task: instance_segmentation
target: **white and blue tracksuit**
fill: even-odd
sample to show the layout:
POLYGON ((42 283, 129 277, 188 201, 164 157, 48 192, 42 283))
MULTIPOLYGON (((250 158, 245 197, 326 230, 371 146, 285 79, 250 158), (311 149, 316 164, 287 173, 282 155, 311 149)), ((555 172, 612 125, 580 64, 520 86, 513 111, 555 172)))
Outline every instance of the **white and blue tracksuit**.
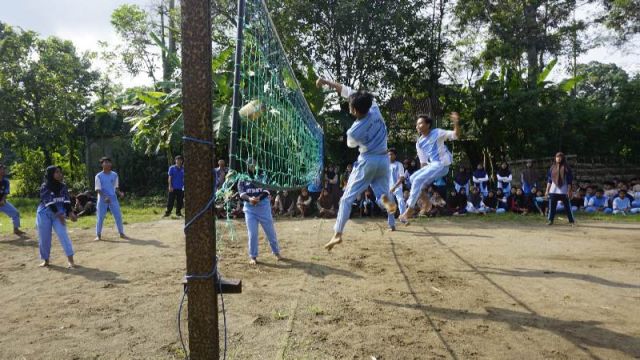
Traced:
POLYGON ((269 199, 269 192, 250 181, 238 181, 238 192, 244 203, 243 211, 245 215, 245 221, 248 232, 248 253, 250 258, 257 258, 259 246, 258 241, 259 224, 261 225, 270 245, 271 249, 274 254, 279 254, 280 250, 274 225, 272 215, 272 211, 269 199), (259 201, 256 205, 252 205, 249 199, 253 197, 258 197, 259 201))
POLYGON ((10 185, 9 180, 4 177, 0 180, 0 200, 4 200, 4 205, 0 205, 0 212, 4 213, 12 219, 14 229, 20 228, 20 215, 17 209, 10 203, 6 200, 7 196, 10 192, 10 185))
POLYGON ((436 128, 431 130, 426 136, 421 135, 416 144, 417 151, 421 163, 426 163, 428 164, 414 173, 411 178, 412 185, 407 205, 408 208, 414 208, 418 200, 423 187, 433 183, 437 179, 446 176, 452 161, 452 156, 445 144, 445 140, 457 140, 455 132, 436 128))
POLYGON ((119 188, 119 181, 117 173, 113 171, 106 173, 103 171, 96 175, 95 180, 95 190, 99 192, 97 203, 97 214, 96 235, 101 236, 104 219, 108 210, 111 212, 115 220, 117 228, 120 234, 124 234, 124 230, 121 211, 116 192, 116 189, 119 188), (108 198, 109 200, 109 204, 104 200, 108 198))
POLYGON ((487 185, 489 181, 489 179, 488 175, 484 169, 480 169, 482 170, 475 170, 473 174, 472 181, 473 179, 474 184, 479 190, 483 197, 483 198, 488 196, 488 187, 487 185))
MULTIPOLYGON (((390 189, 399 181, 401 177, 404 177, 405 172, 403 164, 397 161, 390 164, 390 189)), ((395 190, 393 194, 398 205, 399 210, 401 214, 405 212, 406 208, 405 201, 403 195, 403 185, 404 184, 400 183, 395 190)), ((393 221, 389 218, 394 218, 394 214, 388 214, 390 224, 393 221)))
MULTIPOLYGON (((371 185, 378 204, 383 209, 382 197, 386 196, 390 202, 394 202, 393 198, 390 193, 390 176, 389 172, 390 162, 387 152, 387 129, 378 105, 374 102, 366 116, 355 121, 347 132, 347 145, 352 148, 359 147, 360 155, 355 163, 340 201, 334 232, 342 233, 351 213, 352 204, 358 195, 362 193, 371 185)), ((353 93, 352 89, 343 85, 341 95, 347 98, 353 93)), ((389 226, 395 226, 395 218, 391 215, 388 219, 389 226)))
POLYGON ((497 175, 496 175, 498 183, 498 187, 502 189, 505 194, 510 194, 512 185, 511 184, 513 178, 512 174, 510 170, 506 170, 500 169, 502 170, 499 170, 497 175))
POLYGON ((50 256, 52 233, 54 230, 58 238, 67 257, 75 255, 65 224, 62 223, 58 217, 59 214, 68 215, 71 210, 71 204, 70 199, 66 185, 62 185, 59 191, 53 191, 46 183, 41 186, 40 193, 41 201, 37 209, 36 220, 36 224, 39 240, 39 249, 41 260, 48 260, 50 256))

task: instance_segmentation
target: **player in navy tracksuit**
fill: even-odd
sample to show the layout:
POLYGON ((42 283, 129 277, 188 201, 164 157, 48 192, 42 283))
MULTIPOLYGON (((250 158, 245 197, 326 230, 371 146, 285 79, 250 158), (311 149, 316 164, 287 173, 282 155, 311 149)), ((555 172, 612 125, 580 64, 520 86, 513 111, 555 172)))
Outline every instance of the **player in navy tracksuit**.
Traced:
POLYGON ((14 234, 21 236, 25 234, 20 229, 20 214, 16 208, 12 204, 7 201, 7 196, 10 192, 10 185, 9 181, 5 176, 5 166, 2 164, 0 164, 0 212, 4 213, 12 219, 13 224, 14 234))
MULTIPOLYGON (((281 259, 279 246, 273 221, 269 197, 270 192, 250 180, 242 180, 238 182, 238 192, 244 203, 243 211, 245 215, 245 220, 248 232, 248 252, 250 259, 250 264, 254 265, 257 263, 258 251, 258 223, 262 226, 270 245, 272 252, 279 261, 281 259)), ((248 161, 249 168, 248 168, 251 178, 256 179, 256 171, 254 161, 250 159, 248 161)))
POLYGON ((71 241, 67 232, 66 223, 66 217, 70 218, 73 222, 77 220, 77 216, 72 210, 69 194, 66 186, 62 181, 63 176, 60 168, 54 166, 50 166, 46 169, 45 182, 41 185, 40 192, 41 201, 37 209, 36 224, 39 240, 39 248, 40 256, 43 261, 40 266, 45 267, 49 265, 49 259, 51 247, 52 231, 55 231, 66 255, 68 260, 68 268, 74 268, 74 252, 71 241))

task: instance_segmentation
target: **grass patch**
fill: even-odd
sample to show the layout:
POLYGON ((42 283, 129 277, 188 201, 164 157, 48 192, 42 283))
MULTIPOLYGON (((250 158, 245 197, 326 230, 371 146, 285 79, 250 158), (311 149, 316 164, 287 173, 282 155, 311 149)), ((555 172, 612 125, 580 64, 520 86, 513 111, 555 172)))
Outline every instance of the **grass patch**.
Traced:
POLYGON ((312 305, 309 309, 309 311, 312 315, 316 316, 320 316, 325 315, 325 311, 320 307, 316 305, 312 305))
POLYGON ((287 319, 289 315, 288 314, 286 311, 277 309, 275 310, 273 310, 272 315, 271 313, 273 319, 276 320, 283 320, 287 319))
MULTIPOLYGON (((136 197, 130 198, 128 197, 120 201, 121 208, 123 213, 123 221, 125 225, 136 223, 149 222, 159 220, 164 213, 166 200, 162 197, 148 197, 142 198, 136 197)), ((35 223, 36 211, 40 200, 36 198, 21 198, 11 197, 7 200, 14 205, 20 212, 22 229, 29 230, 35 228, 35 223)), ((96 223, 96 215, 80 217, 76 223, 68 221, 67 226, 72 229, 87 229, 94 228, 96 223)), ((10 218, 3 213, 0 213, 0 235, 10 234, 13 230, 13 226, 10 218)), ((103 228, 114 227, 115 224, 112 216, 107 214, 103 228)))

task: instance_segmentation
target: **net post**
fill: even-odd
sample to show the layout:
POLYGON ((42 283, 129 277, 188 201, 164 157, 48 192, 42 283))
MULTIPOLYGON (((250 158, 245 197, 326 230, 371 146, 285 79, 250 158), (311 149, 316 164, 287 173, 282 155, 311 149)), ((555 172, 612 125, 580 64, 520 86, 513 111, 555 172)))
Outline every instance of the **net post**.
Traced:
MULTIPOLYGON (((184 143, 185 165, 185 185, 190 191, 186 192, 185 210, 187 219, 194 219, 192 226, 185 227, 186 266, 188 274, 205 274, 211 272, 216 261, 215 220, 213 209, 209 208, 202 216, 194 217, 206 207, 212 194, 213 174, 210 167, 213 162, 212 95, 212 73, 211 62, 212 54, 210 0, 181 0, 182 16, 182 57, 184 136, 201 141, 197 142, 190 141, 184 143)), ((218 307, 216 286, 213 281, 188 280, 188 311, 189 347, 192 359, 219 359, 218 307)))
POLYGON ((238 0, 236 43, 234 70, 233 99, 232 100, 232 115, 229 152, 229 168, 235 171, 239 171, 237 155, 238 147, 238 141, 240 129, 240 123, 239 110, 242 99, 240 89, 241 76, 242 54, 244 39, 243 31, 244 27, 245 10, 246 0, 238 0))

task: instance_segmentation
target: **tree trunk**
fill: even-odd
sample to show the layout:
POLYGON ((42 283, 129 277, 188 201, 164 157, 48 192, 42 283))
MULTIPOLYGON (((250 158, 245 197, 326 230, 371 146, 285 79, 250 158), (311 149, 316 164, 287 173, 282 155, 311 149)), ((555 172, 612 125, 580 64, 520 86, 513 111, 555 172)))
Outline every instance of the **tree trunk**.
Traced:
MULTIPOLYGON (((182 59, 184 131, 185 136, 207 141, 213 141, 212 118, 212 83, 211 60, 212 52, 211 33, 210 0, 182 0, 182 32, 183 36, 182 59)), ((202 359, 219 359, 219 345, 217 293, 213 278, 188 280, 188 319, 190 358, 195 360, 202 359)), ((213 148, 209 145, 193 142, 186 142, 184 146, 185 158, 186 219, 193 219, 196 214, 205 207, 212 195, 213 187, 213 148)), ((210 274, 214 266, 216 252, 215 245, 215 220, 213 209, 209 209, 189 227, 185 230, 186 240, 187 273, 194 275, 210 274)))
POLYGON ((170 80, 177 65, 174 61, 175 55, 177 54, 176 39, 176 29, 174 12, 175 10, 175 0, 169 0, 169 10, 168 14, 169 18, 168 48, 168 56, 169 68, 168 75, 166 80, 170 80))
POLYGON ((529 89, 535 89, 537 86, 537 80, 540 69, 538 65, 538 59, 537 38, 538 32, 536 15, 537 17, 537 9, 538 5, 529 3, 525 7, 524 11, 527 34, 527 50, 528 72, 528 81, 529 89))

